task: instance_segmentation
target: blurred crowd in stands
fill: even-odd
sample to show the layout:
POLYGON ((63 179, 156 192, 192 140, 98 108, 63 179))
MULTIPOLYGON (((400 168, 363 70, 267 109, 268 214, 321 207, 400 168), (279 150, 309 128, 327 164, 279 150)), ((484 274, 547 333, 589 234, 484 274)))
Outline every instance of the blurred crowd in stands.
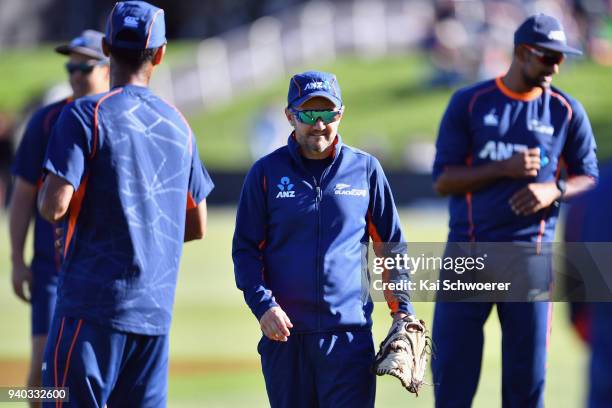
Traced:
POLYGON ((511 57, 507 52, 512 49, 513 33, 517 25, 527 16, 539 12, 553 15, 562 20, 569 42, 584 50, 586 55, 601 64, 612 65, 612 1, 608 0, 497 0, 493 1, 479 0, 438 0, 431 4, 434 8, 434 20, 431 25, 431 29, 424 42, 424 47, 429 53, 434 70, 430 83, 435 86, 454 86, 461 82, 478 80, 500 75, 509 64, 511 57))
MULTIPOLYGON (((0 1, 0 46, 14 46, 33 45, 39 42, 62 41, 74 37, 87 28, 102 29, 105 25, 104 19, 118 0, 38 0, 36 1, 0 1), (21 23, 28 20, 28 24, 21 23)), ((165 10, 167 35, 171 39, 201 39, 217 35, 246 24, 263 16, 281 12, 305 1, 304 0, 153 0, 151 2, 165 10)))

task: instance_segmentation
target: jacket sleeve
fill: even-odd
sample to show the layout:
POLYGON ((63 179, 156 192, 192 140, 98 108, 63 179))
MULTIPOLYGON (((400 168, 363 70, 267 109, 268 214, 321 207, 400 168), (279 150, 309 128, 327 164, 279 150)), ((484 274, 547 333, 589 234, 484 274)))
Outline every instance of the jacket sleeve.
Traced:
POLYGON ((44 110, 38 110, 32 117, 28 123, 16 153, 12 169, 13 174, 35 186, 41 178, 48 137, 46 135, 50 134, 50 129, 45 129, 45 120, 49 113, 44 110))
POLYGON ((598 180, 599 173, 597 157, 596 153, 597 149, 595 139, 589 119, 583 106, 579 102, 574 100, 572 104, 572 115, 569 126, 568 138, 563 149, 562 155, 567 165, 568 176, 585 175, 598 180))
MULTIPOLYGON (((388 181, 378 160, 372 157, 370 161, 370 201, 368 215, 368 229, 370 237, 373 242, 375 254, 379 257, 394 257, 398 254, 407 254, 407 246, 401 230, 400 220, 388 181)), ((414 315, 414 310, 407 291, 397 291, 386 291, 384 295, 392 312, 400 311, 414 315)), ((406 281, 410 276, 408 271, 402 270, 386 270, 383 274, 383 280, 387 282, 406 281)))
POLYGON ((255 316, 259 320, 268 309, 278 305, 275 300, 265 281, 265 266, 264 253, 266 242, 267 209, 266 202, 266 195, 267 185, 261 162, 256 162, 247 175, 242 190, 238 206, 235 229, 233 240, 232 253, 236 283, 237 287, 242 291, 247 304, 255 316))
POLYGON ((471 138, 469 131, 469 118, 468 103, 463 92, 457 92, 452 97, 441 120, 436 141, 436 152, 432 172, 434 183, 444 171, 447 166, 460 165, 465 165, 470 155, 471 138))

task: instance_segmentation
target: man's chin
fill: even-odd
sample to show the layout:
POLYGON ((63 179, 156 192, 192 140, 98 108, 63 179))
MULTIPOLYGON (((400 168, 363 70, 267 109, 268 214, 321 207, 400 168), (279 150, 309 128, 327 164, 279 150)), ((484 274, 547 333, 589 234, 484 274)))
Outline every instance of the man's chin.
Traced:
POLYGON ((328 150, 331 144, 322 141, 321 143, 314 143, 309 145, 309 150, 314 153, 319 154, 323 153, 327 150, 328 150))
POLYGON ((318 144, 314 146, 312 146, 312 150, 315 152, 320 153, 326 152, 325 151, 329 146, 330 145, 322 144, 318 144))

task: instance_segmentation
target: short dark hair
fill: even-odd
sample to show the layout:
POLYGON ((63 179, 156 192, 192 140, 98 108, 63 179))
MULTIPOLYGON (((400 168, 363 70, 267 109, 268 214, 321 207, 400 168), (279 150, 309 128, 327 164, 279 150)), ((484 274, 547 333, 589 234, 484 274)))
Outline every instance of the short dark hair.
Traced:
MULTIPOLYGON (((128 68, 135 70, 139 69, 148 62, 152 61, 159 48, 141 49, 130 49, 114 47, 108 44, 111 57, 119 64, 128 68)), ((131 38, 137 34, 130 30, 123 30, 117 34, 115 38, 124 41, 139 41, 139 38, 131 38)))

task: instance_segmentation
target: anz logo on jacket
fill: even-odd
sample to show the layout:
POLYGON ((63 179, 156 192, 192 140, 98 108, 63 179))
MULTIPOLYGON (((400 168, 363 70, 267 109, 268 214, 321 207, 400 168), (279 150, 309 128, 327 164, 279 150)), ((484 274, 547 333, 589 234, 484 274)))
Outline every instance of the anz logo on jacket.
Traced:
MULTIPOLYGON (((257 161, 247 175, 239 203, 233 245, 234 270, 238 288, 242 290, 247 304, 258 319, 271 307, 280 305, 290 318, 294 326, 291 332, 312 332, 334 330, 368 330, 371 326, 372 301, 364 289, 363 261, 364 249, 369 241, 404 242, 399 219, 390 188, 381 166, 374 157, 362 151, 343 144, 339 135, 335 142, 332 161, 318 180, 304 166, 297 142, 290 136, 287 145, 257 161)), ((393 309, 412 310, 408 300, 388 305, 393 309)))

